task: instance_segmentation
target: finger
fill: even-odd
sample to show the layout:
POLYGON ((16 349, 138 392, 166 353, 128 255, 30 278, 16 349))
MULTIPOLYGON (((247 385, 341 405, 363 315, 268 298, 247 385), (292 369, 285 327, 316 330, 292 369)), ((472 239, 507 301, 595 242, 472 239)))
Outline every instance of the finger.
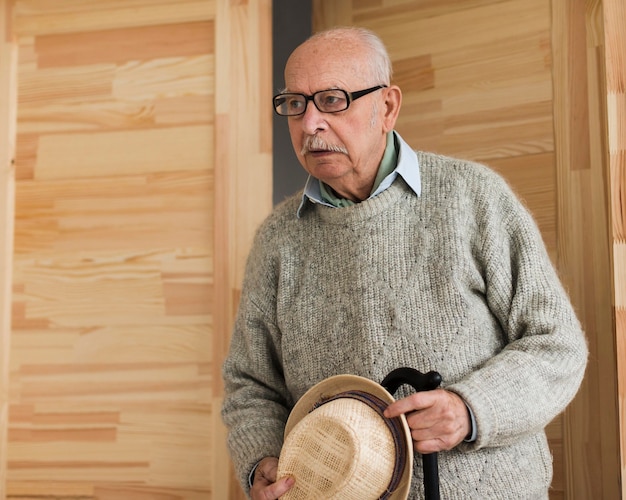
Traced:
POLYGON ((268 484, 266 478, 259 478, 258 482, 256 481, 250 491, 250 496, 252 500, 275 500, 286 493, 295 483, 293 476, 287 476, 275 482, 268 484))
POLYGON ((295 483, 295 479, 291 476, 287 476, 280 479, 273 485, 274 491, 273 493, 276 494, 276 499, 284 494, 290 489, 292 488, 295 483))
POLYGON ((453 449, 456 446, 463 441, 464 437, 460 433, 446 434, 440 434, 434 435, 430 432, 430 437, 423 437, 423 435, 418 432, 412 432, 411 435, 413 442, 414 449, 420 453, 430 453, 453 449))
POLYGON ((391 404, 385 409, 384 414, 385 418, 392 418, 415 411, 420 411, 432 406, 433 402, 431 393, 437 391, 425 391, 427 392, 416 393, 401 399, 391 404))
POLYGON ((432 426, 424 427, 419 427, 424 424, 420 419, 412 420, 410 416, 407 420, 411 430, 411 437, 417 450, 421 453, 429 453, 435 451, 448 450, 453 448, 465 439, 468 433, 468 426, 461 421, 457 420, 442 420, 435 422, 432 426))
POLYGON ((431 440, 418 441, 414 441, 414 450, 421 454, 427 454, 434 453, 447 450, 452 448, 446 446, 443 442, 437 439, 429 439, 431 440))
POLYGON ((267 484, 272 483, 276 481, 276 477, 278 465, 278 459, 275 457, 264 457, 259 464, 255 472, 255 480, 260 479, 264 480, 267 484))
POLYGON ((421 433, 419 437, 422 439, 427 439, 435 436, 437 432, 442 432, 442 423, 437 413, 432 411, 423 410, 421 411, 416 411, 406 414, 407 423, 413 434, 414 433, 421 433))

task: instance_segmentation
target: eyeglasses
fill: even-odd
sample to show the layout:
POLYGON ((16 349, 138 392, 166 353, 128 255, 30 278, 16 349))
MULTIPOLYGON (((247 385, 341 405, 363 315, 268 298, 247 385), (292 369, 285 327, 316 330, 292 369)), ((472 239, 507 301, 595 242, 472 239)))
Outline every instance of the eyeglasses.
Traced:
POLYGON ((308 101, 312 101, 320 112, 329 113, 336 113, 346 110, 354 100, 380 89, 388 87, 385 85, 378 85, 367 89, 354 92, 348 92, 342 89, 332 89, 319 91, 311 95, 296 93, 284 93, 276 95, 273 99, 274 109, 277 114, 283 116, 295 116, 303 114, 306 112, 308 101))

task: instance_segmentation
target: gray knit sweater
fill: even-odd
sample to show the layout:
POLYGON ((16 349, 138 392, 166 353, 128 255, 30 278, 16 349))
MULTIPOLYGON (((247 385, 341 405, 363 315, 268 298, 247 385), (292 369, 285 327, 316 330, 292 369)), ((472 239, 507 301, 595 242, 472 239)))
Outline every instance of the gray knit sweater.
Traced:
MULTIPOLYGON (((226 394, 222 414, 229 431, 228 445, 241 484, 247 491, 247 475, 256 462, 266 456, 280 456, 285 421, 296 400, 315 383, 334 374, 353 373, 380 382, 394 367, 409 366, 422 371, 437 370, 442 374, 444 387, 459 394, 475 413, 478 440, 438 454, 442 499, 507 499, 546 498, 553 469, 544 427, 566 407, 577 391, 585 370, 587 349, 583 332, 546 252, 540 234, 530 215, 499 176, 482 165, 418 152, 422 187, 419 197, 399 178, 384 193, 354 206, 340 209, 307 203, 299 219, 295 216, 302 194, 295 195, 278 206, 259 229, 248 259, 239 309, 228 357, 223 368, 226 394)), ((423 498, 421 459, 417 456, 410 499, 423 498)))

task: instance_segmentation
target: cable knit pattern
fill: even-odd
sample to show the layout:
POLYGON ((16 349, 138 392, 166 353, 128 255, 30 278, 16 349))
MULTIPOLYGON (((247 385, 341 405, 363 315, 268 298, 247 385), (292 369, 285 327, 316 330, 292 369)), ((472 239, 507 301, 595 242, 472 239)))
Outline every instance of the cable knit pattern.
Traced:
MULTIPOLYGON (((483 165, 418 152, 423 193, 417 197, 400 178, 379 196, 350 207, 337 209, 308 203, 300 219, 295 216, 302 194, 295 195, 279 205, 258 230, 247 264, 242 294, 230 351, 223 368, 226 390, 222 416, 229 429, 228 446, 243 487, 247 490, 247 475, 259 458, 280 454, 284 424, 295 401, 314 383, 338 373, 353 373, 379 382, 393 369, 405 365, 422 371, 437 370, 442 374, 444 387, 459 394, 475 413, 478 441, 438 454, 442 499, 507 499, 546 498, 553 471, 544 428, 573 399, 583 377, 588 351, 581 327, 546 252, 537 225, 501 177, 483 165)), ((410 499, 423 498, 421 459, 417 456, 410 499)), ((396 396, 408 394, 403 387, 396 396)))

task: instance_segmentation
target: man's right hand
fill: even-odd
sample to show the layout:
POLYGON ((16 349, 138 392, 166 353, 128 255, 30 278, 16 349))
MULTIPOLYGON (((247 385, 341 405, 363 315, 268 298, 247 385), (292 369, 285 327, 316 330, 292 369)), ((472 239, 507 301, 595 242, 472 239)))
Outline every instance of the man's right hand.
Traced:
POLYGON ((265 457, 259 463, 254 474, 254 478, 252 486, 250 490, 250 496, 252 500, 275 500, 288 491, 295 483, 295 479, 291 476, 287 476, 276 482, 276 476, 278 464, 278 458, 274 457, 265 457))

